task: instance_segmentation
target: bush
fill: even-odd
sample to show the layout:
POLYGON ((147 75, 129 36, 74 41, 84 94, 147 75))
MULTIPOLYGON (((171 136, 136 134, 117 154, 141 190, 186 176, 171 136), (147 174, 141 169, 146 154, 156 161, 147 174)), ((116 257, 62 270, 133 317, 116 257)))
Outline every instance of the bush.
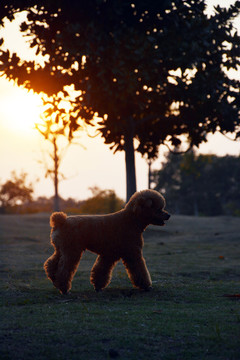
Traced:
POLYGON ((83 214, 100 214, 111 213, 119 210, 124 207, 124 202, 122 199, 118 198, 114 191, 112 190, 102 190, 96 187, 91 189, 93 196, 85 201, 80 208, 80 213, 83 214))

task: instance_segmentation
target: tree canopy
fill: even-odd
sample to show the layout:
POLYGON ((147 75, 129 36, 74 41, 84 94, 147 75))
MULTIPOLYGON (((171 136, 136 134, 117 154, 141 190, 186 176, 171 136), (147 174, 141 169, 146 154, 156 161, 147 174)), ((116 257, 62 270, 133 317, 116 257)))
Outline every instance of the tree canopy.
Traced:
POLYGON ((219 157, 215 155, 198 155, 192 152, 182 155, 177 155, 169 154, 166 161, 159 171, 155 171, 154 176, 155 188, 165 194, 169 210, 176 213, 191 215, 203 215, 207 216, 212 215, 240 215, 240 191, 239 187, 240 167, 240 156, 231 156, 219 157))
POLYGON ((14 170, 11 174, 11 179, 7 181, 0 186, 0 208, 3 212, 4 211, 9 207, 13 207, 17 205, 21 205, 28 202, 32 201, 33 187, 32 183, 26 184, 27 178, 27 173, 22 172, 19 176, 18 176, 14 170))
POLYGON ((23 61, 15 54, 11 54, 8 50, 2 51, 0 56, 1 70, 9 79, 14 79, 17 83, 35 91, 52 95, 62 91, 67 95, 65 86, 73 84, 75 89, 82 92, 72 101, 74 116, 71 121, 73 127, 79 116, 90 122, 96 112, 102 119, 99 125, 101 134, 114 151, 124 150, 126 154, 128 197, 136 190, 135 177, 134 149, 151 159, 157 157, 159 145, 168 143, 175 147, 180 145, 184 135, 188 140, 189 146, 197 145, 206 140, 207 133, 219 131, 223 133, 234 132, 236 137, 240 137, 239 124, 239 107, 240 103, 239 82, 229 78, 227 71, 238 67, 240 59, 239 36, 233 27, 232 20, 238 15, 240 8, 240 0, 227 9, 215 6, 215 13, 209 17, 206 13, 206 0, 201 0, 123 1, 91 0, 75 0, 70 3, 65 0, 53 1, 16 0, 10 3, 5 0, 0 3, 0 12, 2 19, 6 16, 12 20, 15 12, 28 10, 27 20, 22 24, 21 31, 29 37, 31 47, 35 48, 37 54, 48 55, 43 67, 32 61, 23 61))

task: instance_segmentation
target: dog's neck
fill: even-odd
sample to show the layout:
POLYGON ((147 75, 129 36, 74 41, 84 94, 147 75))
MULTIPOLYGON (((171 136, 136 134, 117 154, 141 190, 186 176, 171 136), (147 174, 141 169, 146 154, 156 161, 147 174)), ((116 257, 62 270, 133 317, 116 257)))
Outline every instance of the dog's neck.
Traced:
POLYGON ((149 224, 148 223, 144 224, 141 222, 136 220, 135 223, 138 230, 142 233, 144 232, 149 224))
POLYGON ((123 211, 122 214, 124 214, 126 222, 124 223, 129 224, 129 221, 132 225, 130 226, 134 226, 137 232, 142 233, 143 233, 149 224, 149 223, 146 218, 144 218, 146 219, 137 217, 132 213, 131 213, 123 211))

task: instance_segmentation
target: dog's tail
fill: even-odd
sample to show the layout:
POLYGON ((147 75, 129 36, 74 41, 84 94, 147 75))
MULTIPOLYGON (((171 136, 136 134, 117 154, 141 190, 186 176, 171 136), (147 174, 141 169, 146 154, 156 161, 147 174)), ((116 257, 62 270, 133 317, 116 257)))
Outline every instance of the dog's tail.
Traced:
POLYGON ((65 213, 61 212, 55 212, 51 215, 50 220, 50 226, 54 228, 56 228, 60 226, 64 225, 67 218, 67 215, 65 213))

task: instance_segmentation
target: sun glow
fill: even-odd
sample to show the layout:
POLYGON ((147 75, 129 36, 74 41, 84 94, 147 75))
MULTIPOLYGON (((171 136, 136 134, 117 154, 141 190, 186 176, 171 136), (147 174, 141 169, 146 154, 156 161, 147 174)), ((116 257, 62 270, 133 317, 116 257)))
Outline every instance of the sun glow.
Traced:
POLYGON ((9 128, 13 131, 19 132, 26 132, 30 131, 35 128, 35 123, 38 123, 40 119, 40 115, 42 114, 43 110, 42 102, 40 96, 31 92, 26 92, 28 91, 22 89, 18 89, 13 96, 5 98, 4 105, 3 103, 4 109, 0 109, 5 112, 5 117, 7 121, 4 125, 9 128))

